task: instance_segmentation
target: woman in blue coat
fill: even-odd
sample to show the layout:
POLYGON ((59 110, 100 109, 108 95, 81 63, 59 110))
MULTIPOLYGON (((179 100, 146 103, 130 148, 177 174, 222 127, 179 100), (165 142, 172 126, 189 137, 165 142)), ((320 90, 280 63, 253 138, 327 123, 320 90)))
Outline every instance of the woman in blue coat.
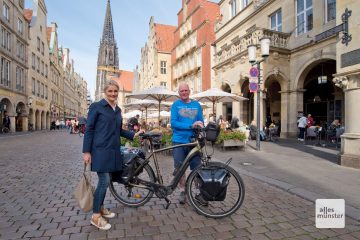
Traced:
POLYGON ((111 228, 111 225, 103 217, 108 218, 112 218, 116 216, 103 206, 107 188, 110 182, 110 175, 109 173, 122 170, 122 159, 120 151, 120 136, 124 137, 131 140, 139 135, 141 131, 136 133, 122 129, 122 123, 121 110, 116 103, 118 97, 119 87, 118 83, 112 79, 105 84, 104 89, 105 98, 99 101, 94 103, 90 106, 87 121, 86 131, 84 136, 83 149, 83 159, 85 164, 91 164, 91 170, 97 173, 99 179, 97 187, 94 193, 93 210, 93 214, 91 218, 91 224, 102 230, 107 230, 111 228))

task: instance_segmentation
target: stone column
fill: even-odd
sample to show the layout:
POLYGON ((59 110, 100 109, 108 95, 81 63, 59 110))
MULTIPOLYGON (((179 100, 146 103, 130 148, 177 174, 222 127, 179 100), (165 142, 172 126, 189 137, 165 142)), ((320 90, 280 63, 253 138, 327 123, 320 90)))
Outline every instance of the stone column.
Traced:
POLYGON ((28 130, 28 118, 29 116, 25 117, 23 117, 22 120, 22 130, 23 132, 27 132, 28 130))
POLYGON ((235 101, 235 102, 232 103, 232 114, 233 118, 234 116, 241 120, 243 119, 241 119, 240 110, 240 102, 235 101))
POLYGON ((223 115, 223 103, 217 103, 216 105, 215 103, 215 107, 216 113, 215 113, 216 115, 216 120, 218 119, 220 115, 223 115))
POLYGON ((16 131, 16 125, 15 116, 9 116, 10 120, 10 132, 15 133, 16 131))
POLYGON ((281 93, 280 91, 281 97, 281 114, 280 112, 281 117, 280 121, 281 125, 281 130, 280 137, 283 138, 287 138, 288 136, 289 131, 288 126, 288 118, 289 114, 288 110, 289 106, 289 92, 287 91, 282 91, 281 93))
POLYGON ((360 71, 356 72, 358 73, 345 76, 338 76, 333 79, 335 85, 344 89, 345 99, 345 133, 341 137, 341 143, 340 164, 346 166, 360 169, 360 113, 359 109, 360 95, 360 71))
POLYGON ((304 111, 303 106, 303 94, 305 90, 303 89, 299 89, 294 91, 289 91, 288 108, 287 128, 288 134, 287 132, 287 137, 296 138, 298 129, 297 128, 298 112, 302 112, 304 111))

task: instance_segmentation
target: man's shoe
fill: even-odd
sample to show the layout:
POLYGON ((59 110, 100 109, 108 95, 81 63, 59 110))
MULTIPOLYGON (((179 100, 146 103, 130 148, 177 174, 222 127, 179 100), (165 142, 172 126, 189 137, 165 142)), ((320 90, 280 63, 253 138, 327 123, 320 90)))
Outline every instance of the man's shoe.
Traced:
POLYGON ((203 198, 202 194, 198 194, 195 196, 195 200, 202 206, 208 206, 208 201, 207 201, 203 198))
POLYGON ((115 213, 112 212, 105 208, 101 208, 101 211, 100 212, 102 217, 104 217, 110 219, 115 217, 115 213))
POLYGON ((183 192, 180 192, 179 199, 179 203, 181 204, 185 204, 186 202, 186 196, 185 191, 181 191, 183 192))

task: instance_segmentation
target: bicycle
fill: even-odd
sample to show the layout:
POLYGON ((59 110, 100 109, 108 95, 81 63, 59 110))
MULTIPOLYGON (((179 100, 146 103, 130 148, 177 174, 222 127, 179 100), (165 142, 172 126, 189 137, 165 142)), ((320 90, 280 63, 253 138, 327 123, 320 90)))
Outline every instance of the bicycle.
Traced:
POLYGON ((185 173, 189 165, 192 158, 199 153, 201 160, 201 165, 192 171, 187 177, 185 190, 187 198, 196 211, 205 216, 213 218, 221 218, 231 215, 239 209, 243 202, 245 194, 245 189, 244 184, 240 176, 233 168, 229 166, 230 158, 225 164, 220 162, 210 162, 211 156, 206 153, 204 129, 197 129, 195 132, 195 141, 190 143, 167 147, 160 149, 154 150, 152 143, 153 139, 159 136, 159 134, 144 133, 141 138, 150 142, 150 155, 146 158, 144 152, 139 149, 135 153, 136 156, 133 162, 133 172, 127 177, 118 179, 117 175, 112 174, 110 185, 110 190, 115 199, 126 206, 137 207, 144 205, 152 198, 154 193, 157 197, 166 201, 166 210, 172 202, 167 197, 174 192, 180 180, 185 173), (193 147, 183 162, 174 172, 173 177, 169 185, 164 185, 157 158, 157 153, 170 150, 182 146, 193 147), (196 199, 200 193, 209 204, 205 205, 196 199), (212 195, 211 190, 218 189, 219 185, 226 188, 212 195), (151 157, 153 159, 156 171, 156 175, 150 164, 151 157))

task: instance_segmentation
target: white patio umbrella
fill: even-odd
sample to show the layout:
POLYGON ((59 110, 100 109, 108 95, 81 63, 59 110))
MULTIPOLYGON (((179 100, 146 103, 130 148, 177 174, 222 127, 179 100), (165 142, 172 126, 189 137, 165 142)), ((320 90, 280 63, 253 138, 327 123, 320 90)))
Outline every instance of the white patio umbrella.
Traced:
POLYGON ((123 118, 128 119, 132 117, 135 117, 137 115, 141 116, 142 114, 143 113, 139 110, 136 110, 128 112, 124 114, 122 114, 122 116, 123 118))
POLYGON ((140 109, 140 110, 144 109, 145 111, 145 120, 147 123, 147 111, 149 108, 156 107, 158 103, 157 101, 153 100, 143 99, 145 100, 136 100, 125 105, 124 104, 125 109, 132 110, 136 110, 140 109))
POLYGON ((211 102, 213 105, 213 115, 215 112, 215 103, 222 102, 228 102, 239 101, 248 100, 247 98, 239 96, 235 94, 229 93, 217 88, 211 88, 207 90, 206 91, 195 94, 191 96, 190 97, 190 98, 195 99, 201 102, 211 102))
POLYGON ((126 97, 130 98, 141 99, 145 99, 154 100, 158 102, 158 107, 159 111, 158 116, 159 124, 160 122, 160 115, 161 103, 167 101, 173 101, 179 98, 177 93, 167 89, 164 87, 156 87, 148 89, 147 89, 140 92, 136 92, 128 95, 126 97))
MULTIPOLYGON (((160 111, 160 117, 170 117, 170 112, 166 111, 160 111)), ((152 113, 154 114, 150 114, 149 117, 150 118, 158 117, 158 113, 152 113)))

